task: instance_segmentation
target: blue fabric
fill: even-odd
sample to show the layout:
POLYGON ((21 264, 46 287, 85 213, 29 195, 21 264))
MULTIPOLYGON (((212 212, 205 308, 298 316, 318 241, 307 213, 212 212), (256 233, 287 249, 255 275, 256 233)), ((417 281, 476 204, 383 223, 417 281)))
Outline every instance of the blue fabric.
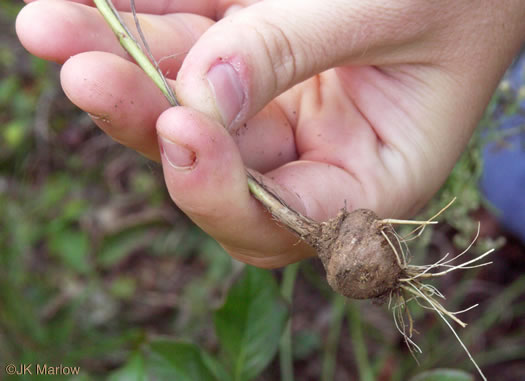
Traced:
POLYGON ((509 134, 504 140, 505 144, 491 143, 486 146, 483 153, 484 163, 484 171, 481 181, 481 188, 485 196, 491 204, 497 208, 501 213, 498 217, 505 227, 525 242, 525 54, 522 55, 506 74, 506 79, 515 93, 523 93, 519 106, 520 111, 511 115, 500 115, 496 120, 501 131, 512 129, 518 132, 521 127, 521 132, 509 134))

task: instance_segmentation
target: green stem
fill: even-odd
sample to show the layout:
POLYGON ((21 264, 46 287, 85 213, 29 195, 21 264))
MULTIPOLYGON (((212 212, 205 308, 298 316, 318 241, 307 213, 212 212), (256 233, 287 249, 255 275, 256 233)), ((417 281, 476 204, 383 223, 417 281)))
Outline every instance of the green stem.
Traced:
POLYGON ((340 295, 335 295, 332 304, 332 317, 324 354, 323 359, 321 381, 333 381, 335 373, 337 351, 338 349, 341 329, 344 316, 346 298, 340 295))
POLYGON ((375 381, 373 370, 368 360, 368 355, 365 341, 363 337, 363 331, 360 311, 354 302, 349 302, 347 309, 347 321, 354 352, 356 362, 360 378, 361 381, 375 381))
POLYGON ((172 91, 167 84, 163 76, 142 50, 131 34, 129 34, 127 29, 120 19, 119 15, 115 11, 111 1, 107 0, 94 0, 95 5, 113 31, 122 46, 134 59, 137 63, 159 88, 163 93, 172 106, 177 106, 178 103, 172 91))
MULTIPOLYGON (((173 106, 179 105, 175 95, 158 66, 154 65, 141 48, 129 31, 112 4, 111 0, 94 0, 95 5, 115 34, 123 48, 133 57, 136 62, 153 81, 163 93, 170 104, 173 106)), ((315 228, 312 221, 307 218, 302 216, 289 208, 275 195, 266 189, 261 182, 248 173, 248 186, 252 194, 279 220, 302 238, 307 238, 315 228), (297 225, 297 229, 292 228, 297 225)))
MULTIPOLYGON (((281 381, 294 381, 293 359, 292 342, 291 320, 291 316, 281 338, 279 356, 280 363, 281 381)), ((281 287, 281 292, 284 299, 291 305, 292 301, 293 291, 296 278, 299 266, 299 263, 295 263, 287 266, 284 271, 282 284, 281 287)))

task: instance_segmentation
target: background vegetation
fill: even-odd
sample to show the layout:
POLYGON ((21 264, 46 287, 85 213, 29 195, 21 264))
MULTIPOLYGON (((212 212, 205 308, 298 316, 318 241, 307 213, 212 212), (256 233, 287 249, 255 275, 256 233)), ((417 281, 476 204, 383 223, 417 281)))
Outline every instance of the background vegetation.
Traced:
MULTIPOLYGON (((1 1, 0 10, 0 378, 31 380, 36 376, 5 376, 4 367, 8 364, 78 365, 81 375, 56 377, 65 380, 280 380, 411 380, 472 380, 473 376, 461 371, 423 372, 439 368, 454 368, 475 374, 463 351, 444 325, 434 316, 414 307, 415 325, 420 334, 415 339, 424 352, 415 362, 394 326, 388 307, 369 302, 347 301, 330 292, 318 260, 310 260, 273 272, 255 269, 231 260, 214 241, 193 225, 171 203, 164 188, 159 166, 116 144, 96 128, 85 115, 70 104, 61 91, 57 77, 58 67, 27 55, 14 36, 14 19, 22 4, 14 1, 1 1)), ((433 263, 444 253, 466 247, 476 229, 477 220, 482 220, 482 237, 475 250, 491 246, 501 247, 490 267, 454 274, 437 283, 448 298, 445 305, 455 311, 479 302, 481 307, 464 314, 469 326, 459 333, 491 380, 525 380, 525 249, 513 237, 504 237, 493 218, 487 213, 476 185, 481 173, 481 148, 484 138, 478 134, 442 190, 425 212, 428 216, 455 196, 459 199, 443 218, 447 222, 426 234, 411 247, 415 262, 433 263)), ((490 105, 482 127, 493 132, 497 114, 518 112, 517 95, 503 85, 490 105)))

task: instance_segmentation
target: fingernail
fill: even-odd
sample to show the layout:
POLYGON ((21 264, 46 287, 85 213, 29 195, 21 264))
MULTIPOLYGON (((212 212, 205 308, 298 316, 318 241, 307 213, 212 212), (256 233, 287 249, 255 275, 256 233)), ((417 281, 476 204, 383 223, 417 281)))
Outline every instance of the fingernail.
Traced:
POLYGON ((195 152, 181 145, 159 136, 158 138, 161 155, 172 167, 178 170, 187 170, 193 168, 196 161, 196 157, 195 152))
POLYGON ((207 77, 214 95, 216 104, 225 126, 229 126, 239 113, 244 102, 245 96, 244 90, 240 81, 238 73, 230 63, 220 62, 210 68, 208 72, 207 77))

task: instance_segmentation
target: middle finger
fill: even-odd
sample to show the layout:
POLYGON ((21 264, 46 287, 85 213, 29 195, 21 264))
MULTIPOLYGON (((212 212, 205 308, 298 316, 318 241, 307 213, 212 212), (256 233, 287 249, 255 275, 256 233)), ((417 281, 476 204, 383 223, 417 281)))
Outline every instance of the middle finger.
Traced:
MULTIPOLYGON (((39 1, 30 4, 23 9, 17 20, 17 29, 22 43, 32 54, 48 60, 63 63, 72 56, 89 51, 103 51, 115 54, 129 59, 129 55, 125 52, 100 14, 97 9, 73 2, 55 1, 39 1)), ((164 73, 170 78, 174 78, 187 52, 204 31, 212 25, 213 21, 205 17, 193 14, 178 14, 159 15, 140 14, 139 19, 142 30, 155 58, 161 61, 160 66, 164 73)), ((130 13, 121 13, 122 18, 133 34, 137 36, 134 20, 130 13)))

